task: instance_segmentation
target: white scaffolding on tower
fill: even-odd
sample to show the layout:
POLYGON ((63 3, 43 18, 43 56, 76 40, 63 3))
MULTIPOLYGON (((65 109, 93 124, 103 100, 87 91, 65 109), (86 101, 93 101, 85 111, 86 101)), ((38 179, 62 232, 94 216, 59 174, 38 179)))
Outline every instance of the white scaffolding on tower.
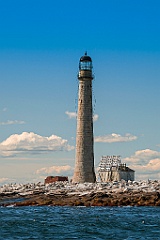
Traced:
POLYGON ((98 171, 100 172, 104 172, 111 171, 112 167, 117 168, 118 170, 118 168, 121 164, 121 160, 120 155, 116 156, 112 155, 114 156, 102 156, 101 160, 98 167, 98 171))

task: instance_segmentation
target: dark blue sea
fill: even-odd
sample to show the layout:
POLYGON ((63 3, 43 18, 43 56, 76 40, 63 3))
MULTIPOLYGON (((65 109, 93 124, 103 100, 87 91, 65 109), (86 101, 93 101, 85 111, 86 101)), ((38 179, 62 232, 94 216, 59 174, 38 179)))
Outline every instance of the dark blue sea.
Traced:
POLYGON ((32 239, 37 239, 41 240, 48 239, 88 239, 95 239, 99 240, 103 239, 118 240, 124 239, 128 240, 143 239, 157 240, 160 239, 160 207, 61 207, 45 206, 43 207, 0 207, 0 240, 5 239, 5 240, 32 239))

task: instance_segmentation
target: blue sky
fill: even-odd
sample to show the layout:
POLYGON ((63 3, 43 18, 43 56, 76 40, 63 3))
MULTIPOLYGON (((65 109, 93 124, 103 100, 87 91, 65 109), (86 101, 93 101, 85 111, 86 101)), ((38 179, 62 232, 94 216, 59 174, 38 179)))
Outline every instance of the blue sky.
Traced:
POLYGON ((160 97, 160 22, 159 11, 160 5, 159 1, 139 0, 130 1, 126 0, 93 0, 83 1, 64 0, 56 1, 26 0, 4 1, 0 0, 0 166, 0 184, 7 182, 30 182, 43 181, 46 175, 67 175, 72 176, 75 162, 75 150, 76 124, 75 113, 77 109, 77 95, 78 85, 77 76, 79 59, 87 50, 93 61, 95 79, 93 83, 93 100, 95 119, 94 123, 95 149, 95 166, 96 168, 102 155, 121 155, 123 161, 136 171, 136 179, 160 179, 160 132, 159 127, 160 113, 159 109, 160 97))

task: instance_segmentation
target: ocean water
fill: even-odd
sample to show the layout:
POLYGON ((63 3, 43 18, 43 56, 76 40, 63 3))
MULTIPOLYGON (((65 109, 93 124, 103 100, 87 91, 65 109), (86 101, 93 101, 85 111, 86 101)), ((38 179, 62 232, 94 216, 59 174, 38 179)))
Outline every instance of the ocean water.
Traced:
POLYGON ((5 240, 32 239, 44 240, 45 239, 87 239, 95 239, 99 240, 103 239, 118 240, 125 239, 129 240, 144 239, 156 240, 160 239, 160 207, 62 207, 44 206, 42 207, 0 207, 0 240, 5 239, 5 240))

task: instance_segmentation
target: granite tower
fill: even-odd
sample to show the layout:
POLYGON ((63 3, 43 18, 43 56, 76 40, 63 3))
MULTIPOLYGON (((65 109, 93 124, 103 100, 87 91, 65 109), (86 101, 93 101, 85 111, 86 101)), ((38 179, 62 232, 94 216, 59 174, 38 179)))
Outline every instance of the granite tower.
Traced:
POLYGON ((76 146, 76 158, 74 174, 72 181, 77 183, 92 182, 92 183, 96 181, 95 173, 94 168, 94 149, 93 128, 93 120, 92 97, 92 82, 93 78, 92 69, 92 60, 85 52, 85 55, 80 58, 79 65, 79 71, 78 75, 79 85, 78 104, 77 123, 76 146))

